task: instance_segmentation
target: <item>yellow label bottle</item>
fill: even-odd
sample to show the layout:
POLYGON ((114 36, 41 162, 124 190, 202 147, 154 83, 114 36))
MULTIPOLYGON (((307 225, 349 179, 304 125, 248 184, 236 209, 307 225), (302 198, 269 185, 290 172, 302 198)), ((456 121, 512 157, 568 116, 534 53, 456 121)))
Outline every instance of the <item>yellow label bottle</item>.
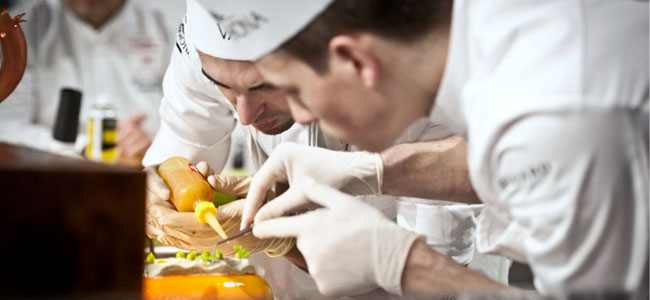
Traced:
POLYGON ((182 157, 173 157, 168 159, 159 166, 158 172, 170 189, 171 191, 171 201, 179 212, 194 212, 198 202, 204 201, 212 203, 213 197, 213 191, 210 185, 193 165, 190 161, 182 157))
POLYGON ((107 97, 99 97, 98 101, 92 106, 90 111, 86 129, 88 143, 85 151, 85 155, 88 159, 111 164, 117 163, 116 142, 116 129, 117 123, 115 107, 112 105, 107 97))

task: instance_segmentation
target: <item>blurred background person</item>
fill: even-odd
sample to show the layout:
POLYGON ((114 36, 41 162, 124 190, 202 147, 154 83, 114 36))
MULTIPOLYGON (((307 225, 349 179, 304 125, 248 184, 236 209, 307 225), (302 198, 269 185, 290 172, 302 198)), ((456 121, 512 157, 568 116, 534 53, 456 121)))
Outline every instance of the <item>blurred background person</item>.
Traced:
POLYGON ((13 6, 18 1, 14 0, 0 0, 0 9, 5 8, 9 8, 13 6))
POLYGON ((116 0, 32 0, 15 3, 11 8, 12 15, 25 12, 27 22, 22 25, 28 44, 28 66, 24 77, 17 89, 0 109, 0 140, 46 149, 52 137, 52 128, 56 118, 60 89, 71 88, 81 91, 83 95, 81 107, 79 132, 83 132, 90 108, 99 101, 108 102, 115 107, 117 114, 117 153, 121 160, 138 166, 159 126, 158 109, 162 95, 161 84, 174 43, 176 31, 184 10, 184 1, 116 0))

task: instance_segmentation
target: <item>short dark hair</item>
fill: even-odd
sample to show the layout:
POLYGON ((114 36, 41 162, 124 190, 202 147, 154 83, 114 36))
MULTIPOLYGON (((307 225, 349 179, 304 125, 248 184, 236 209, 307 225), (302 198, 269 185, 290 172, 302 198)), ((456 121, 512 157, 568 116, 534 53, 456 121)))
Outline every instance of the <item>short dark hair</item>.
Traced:
POLYGON ((280 50, 306 62, 318 72, 327 71, 328 44, 331 38, 339 34, 361 32, 369 32, 387 38, 405 42, 412 42, 432 30, 441 28, 448 29, 450 24, 453 0, 336 0, 295 36, 281 46, 280 50))

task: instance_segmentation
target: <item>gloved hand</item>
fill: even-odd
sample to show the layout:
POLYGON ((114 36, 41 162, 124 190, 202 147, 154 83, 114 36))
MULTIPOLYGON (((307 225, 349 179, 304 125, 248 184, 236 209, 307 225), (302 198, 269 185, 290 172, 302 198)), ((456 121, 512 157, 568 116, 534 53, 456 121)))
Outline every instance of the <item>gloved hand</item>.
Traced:
POLYGON ((416 234, 402 228, 388 219, 378 210, 354 197, 345 194, 333 188, 317 183, 309 177, 304 177, 295 185, 303 197, 279 197, 262 207, 255 218, 254 235, 260 238, 296 237, 298 248, 305 258, 309 271, 322 294, 329 296, 355 295, 380 287, 393 294, 401 295, 401 277, 408 254, 413 243, 418 238, 416 234), (323 207, 300 215, 288 217, 280 217, 286 212, 305 205, 305 198, 323 207))
MULTIPOLYGON (((146 230, 148 236, 156 239, 164 244, 174 246, 182 249, 198 251, 211 250, 214 245, 220 238, 209 225, 199 223, 193 212, 178 212, 170 201, 170 190, 158 174, 157 165, 145 168, 147 176, 146 230)), ((261 240, 256 238, 251 234, 247 234, 231 242, 220 245, 217 249, 227 256, 233 255, 237 252, 231 247, 237 243, 252 253, 264 251, 270 256, 280 256, 285 254, 294 246, 295 241, 291 239, 277 239, 261 240)), ((239 199, 245 197, 251 180, 250 176, 237 176, 211 175, 211 171, 206 162, 199 162, 196 167, 216 191, 231 195, 237 195, 239 199)), ((231 235, 239 231, 239 227, 244 200, 240 199, 218 207, 216 217, 227 235, 231 235)))
POLYGON ((275 150, 253 178, 244 208, 241 229, 251 223, 257 211, 264 202, 265 193, 277 182, 288 182, 290 186, 287 193, 299 198, 302 194, 290 185, 299 178, 307 176, 318 179, 322 183, 353 195, 380 195, 383 176, 383 164, 379 154, 364 152, 342 152, 290 143, 282 143, 275 150))

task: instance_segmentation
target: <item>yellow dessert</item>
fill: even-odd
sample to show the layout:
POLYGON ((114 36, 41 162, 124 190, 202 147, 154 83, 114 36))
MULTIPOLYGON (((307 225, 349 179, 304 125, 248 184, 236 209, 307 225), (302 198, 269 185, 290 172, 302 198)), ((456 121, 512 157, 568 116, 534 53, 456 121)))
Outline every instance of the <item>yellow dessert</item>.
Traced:
POLYGON ((185 258, 177 257, 182 255, 178 254, 176 258, 155 259, 153 263, 146 263, 143 284, 143 299, 147 300, 176 299, 212 299, 227 300, 231 299, 246 300, 258 300, 273 299, 270 287, 264 279, 255 273, 255 269, 246 259, 230 258, 223 258, 205 252, 198 256, 194 253, 186 254, 185 258))
POLYGON ((194 299, 245 300, 250 299, 252 300, 273 299, 270 287, 263 278, 257 275, 186 275, 182 276, 168 276, 160 278, 144 278, 143 299, 147 300, 178 299, 194 299))

